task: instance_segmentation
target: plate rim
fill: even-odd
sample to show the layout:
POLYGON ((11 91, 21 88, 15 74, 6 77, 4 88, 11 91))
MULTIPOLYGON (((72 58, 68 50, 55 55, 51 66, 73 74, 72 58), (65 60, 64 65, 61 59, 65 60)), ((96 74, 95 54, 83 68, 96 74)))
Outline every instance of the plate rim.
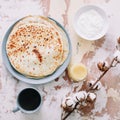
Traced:
POLYGON ((58 22, 54 19, 50 17, 47 17, 52 20, 63 30, 66 35, 69 47, 69 52, 67 57, 63 64, 52 74, 47 76, 46 77, 37 79, 33 78, 28 78, 25 76, 16 71, 12 66, 8 58, 6 51, 6 43, 9 35, 11 31, 17 22, 19 22, 21 19, 18 20, 9 27, 4 36, 2 43, 2 59, 4 64, 6 68, 11 74, 14 77, 23 82, 30 84, 45 84, 54 80, 57 78, 64 72, 68 65, 70 61, 72 53, 72 50, 70 38, 67 32, 63 26, 58 22))

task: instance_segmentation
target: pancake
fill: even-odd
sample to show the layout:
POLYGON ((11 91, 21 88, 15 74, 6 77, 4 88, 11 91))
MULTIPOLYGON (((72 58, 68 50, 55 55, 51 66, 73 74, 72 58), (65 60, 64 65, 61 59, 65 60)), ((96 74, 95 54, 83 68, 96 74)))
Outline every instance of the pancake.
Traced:
POLYGON ((57 25, 56 24, 54 21, 46 17, 40 16, 33 16, 35 17, 31 16, 26 17, 22 18, 22 20, 16 24, 16 27, 20 27, 20 26, 24 25, 24 24, 29 22, 30 24, 34 23, 38 24, 37 23, 44 25, 43 24, 51 27, 55 27, 53 28, 57 30, 60 35, 61 33, 63 45, 63 50, 64 54, 63 52, 63 58, 61 62, 62 65, 63 63, 67 57, 68 55, 68 50, 69 52, 68 48, 69 50, 68 46, 68 42, 67 37, 64 31, 57 25))
POLYGON ((6 44, 6 49, 9 60, 14 69, 20 73, 28 77, 40 78, 43 77, 47 76, 51 74, 64 62, 67 57, 68 53, 68 45, 67 38, 64 32, 61 28, 57 26, 55 22, 51 21, 49 18, 38 16, 29 16, 22 19, 15 25, 8 38, 8 40, 6 44))

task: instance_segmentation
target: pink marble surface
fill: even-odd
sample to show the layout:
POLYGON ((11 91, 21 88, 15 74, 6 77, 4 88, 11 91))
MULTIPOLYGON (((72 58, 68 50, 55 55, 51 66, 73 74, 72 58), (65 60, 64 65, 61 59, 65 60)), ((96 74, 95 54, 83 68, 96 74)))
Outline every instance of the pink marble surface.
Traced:
MULTIPOLYGON (((70 62, 82 62, 87 66, 88 70, 88 79, 95 79, 99 76, 100 72, 97 70, 96 65, 98 61, 103 61, 105 60, 110 61, 112 57, 115 50, 116 43, 116 39, 120 36, 120 9, 119 4, 120 6, 120 0, 0 0, 0 43, 2 43, 3 38, 8 28, 12 24, 17 20, 27 15, 43 15, 52 17, 62 24, 66 29, 69 33, 72 45, 73 51, 73 55, 70 62), (108 16, 110 25, 106 36, 98 41, 91 41, 93 42, 83 40, 77 36, 73 28, 73 19, 74 15, 78 8, 82 6, 87 4, 91 4, 99 6, 105 10, 108 16)), ((28 115, 20 112, 12 113, 12 109, 16 106, 16 97, 18 92, 22 89, 28 87, 33 86, 22 82, 13 77, 6 69, 3 63, 2 57, 0 59, 0 120, 61 120, 61 116, 62 110, 60 105, 62 100, 67 94, 72 94, 78 90, 81 87, 82 83, 74 83, 69 80, 65 71, 58 79, 51 82, 47 84, 34 86, 34 87, 38 88, 42 95, 43 101, 40 111, 34 114, 28 115)), ((120 89, 119 91, 120 85, 120 65, 110 71, 106 75, 102 80, 103 85, 101 89, 98 93, 98 99, 96 100, 95 107, 88 115, 81 115, 78 113, 73 113, 67 120, 80 120, 78 119, 85 120, 120 120, 120 89)))

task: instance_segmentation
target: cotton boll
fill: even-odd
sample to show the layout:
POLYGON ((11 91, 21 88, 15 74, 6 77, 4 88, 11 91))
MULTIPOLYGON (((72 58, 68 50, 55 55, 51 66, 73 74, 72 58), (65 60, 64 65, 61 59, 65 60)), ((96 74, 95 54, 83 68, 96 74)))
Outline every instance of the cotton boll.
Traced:
POLYGON ((63 107, 61 108, 66 108, 66 100, 65 98, 62 102, 61 106, 63 107))
POLYGON ((75 107, 75 103, 72 97, 68 97, 64 99, 61 106, 63 107, 63 109, 67 110, 65 111, 70 111, 75 107))
POLYGON ((95 101, 97 96, 96 95, 95 93, 88 93, 87 100, 88 101, 90 102, 94 102, 95 101))
POLYGON ((66 103, 67 107, 69 107, 74 108, 75 104, 75 103, 71 97, 70 97, 66 99, 66 103))
MULTIPOLYGON (((96 85, 92 88, 98 90, 102 87, 102 86, 101 82, 100 81, 96 83, 96 85)), ((89 81, 88 85, 89 83, 89 87, 90 87, 96 82, 92 80, 90 81, 89 81)))
POLYGON ((100 81, 97 83, 96 84, 93 88, 99 90, 102 86, 101 82, 100 81))
POLYGON ((76 93, 73 97, 73 98, 76 103, 81 101, 84 100, 84 94, 78 93, 76 93))
POLYGON ((116 50, 115 54, 114 52, 114 57, 117 57, 117 60, 120 61, 120 51, 118 50, 116 50))
POLYGON ((103 72, 108 70, 108 68, 109 66, 107 61, 103 62, 98 62, 97 66, 99 70, 103 72))
POLYGON ((80 104, 85 107, 86 105, 87 107, 87 105, 86 101, 84 101, 80 104))
POLYGON ((107 61, 104 62, 106 67, 109 67, 109 65, 107 61))
POLYGON ((73 99, 76 103, 79 102, 81 102, 87 98, 87 94, 86 91, 81 91, 79 92, 75 94, 74 93, 73 99))
POLYGON ((94 93, 89 93, 88 95, 93 102, 96 98, 96 94, 94 93))

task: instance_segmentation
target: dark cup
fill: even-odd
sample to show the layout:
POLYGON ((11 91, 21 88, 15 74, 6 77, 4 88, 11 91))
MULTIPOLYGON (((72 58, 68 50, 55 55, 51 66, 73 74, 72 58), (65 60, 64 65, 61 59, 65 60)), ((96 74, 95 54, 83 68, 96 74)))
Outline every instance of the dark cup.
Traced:
POLYGON ((13 112, 17 112, 19 110, 25 113, 33 113, 39 110, 41 103, 41 96, 37 89, 33 88, 26 88, 24 89, 18 94, 17 99, 17 106, 13 111, 13 112))

